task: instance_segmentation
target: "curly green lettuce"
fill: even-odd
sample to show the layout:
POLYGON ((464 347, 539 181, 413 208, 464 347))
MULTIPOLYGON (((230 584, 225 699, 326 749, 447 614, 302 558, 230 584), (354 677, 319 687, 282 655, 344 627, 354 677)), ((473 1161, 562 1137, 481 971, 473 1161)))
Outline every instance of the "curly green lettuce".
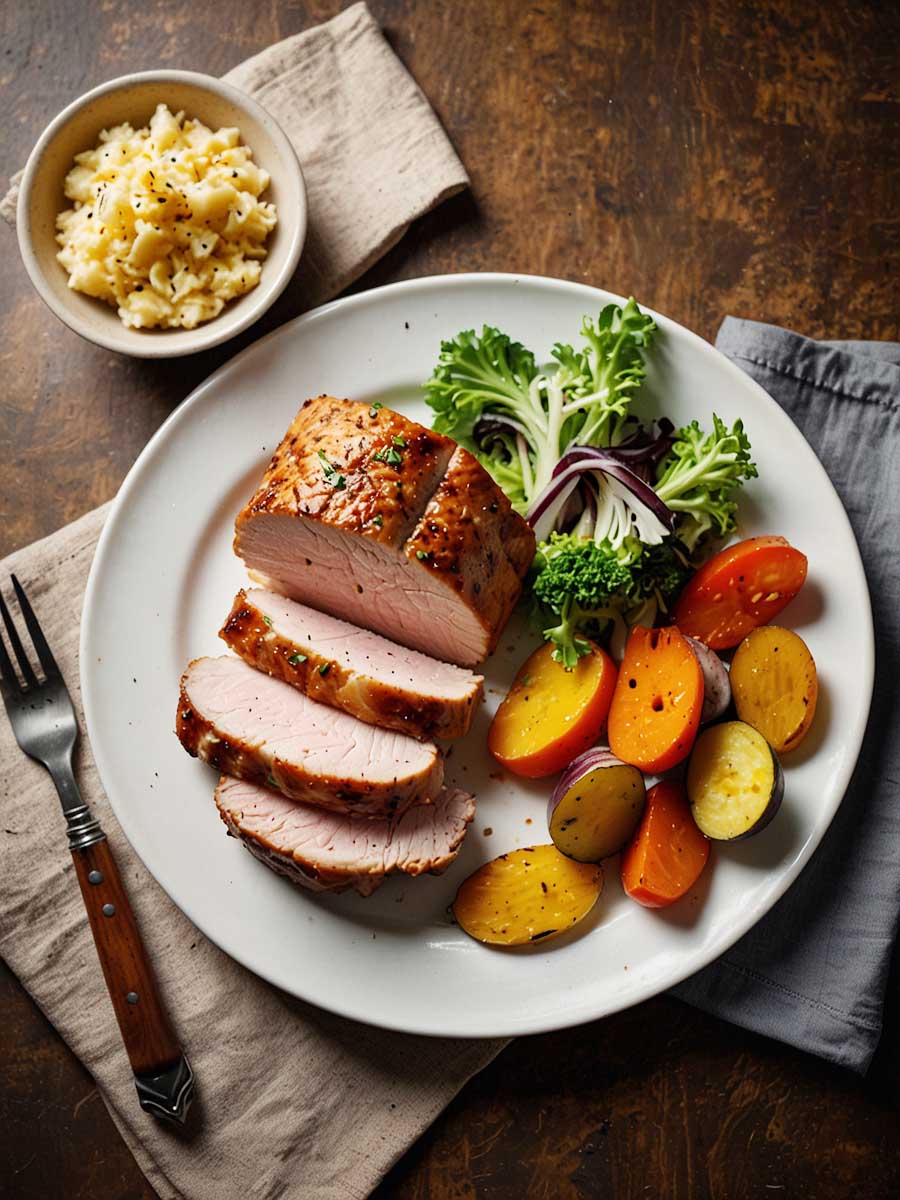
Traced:
POLYGON ((586 344, 580 351, 561 343, 554 346, 555 369, 540 371, 531 352, 494 327, 484 326, 480 335, 469 329, 442 343, 438 362, 425 387, 426 400, 435 412, 434 428, 461 443, 488 469, 519 510, 524 512, 550 480, 556 463, 571 445, 611 445, 621 438, 633 397, 645 374, 643 355, 657 328, 652 318, 642 312, 632 298, 623 306, 607 304, 596 320, 585 318, 581 331, 586 344))
POLYGON ((667 506, 679 515, 676 534, 689 549, 693 550, 702 536, 711 531, 723 537, 735 529, 736 492, 744 480, 757 477, 757 468, 750 458, 750 445, 741 420, 736 420, 730 431, 715 413, 712 433, 705 433, 696 421, 679 430, 669 454, 659 465, 653 490, 667 506))

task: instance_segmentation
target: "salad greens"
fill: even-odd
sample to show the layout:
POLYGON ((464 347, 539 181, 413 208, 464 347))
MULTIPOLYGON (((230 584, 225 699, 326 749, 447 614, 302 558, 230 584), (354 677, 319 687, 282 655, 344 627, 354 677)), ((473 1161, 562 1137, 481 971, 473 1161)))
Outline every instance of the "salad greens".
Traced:
POLYGON ((625 305, 607 304, 596 319, 584 317, 581 349, 557 342, 549 365, 540 367, 531 351, 494 327, 464 331, 442 344, 437 366, 425 386, 426 400, 435 412, 434 428, 451 436, 474 454, 533 527, 539 546, 528 581, 535 613, 546 638, 555 643, 554 656, 569 669, 616 624, 652 624, 672 603, 711 539, 735 529, 735 489, 757 473, 740 419, 730 430, 716 414, 709 434, 696 421, 677 431, 665 417, 646 429, 629 410, 646 373, 644 356, 657 334, 657 324, 630 298, 625 305))
POLYGON ((721 536, 730 533, 735 525, 736 502, 732 495, 742 480, 757 477, 756 467, 750 460, 750 444, 738 419, 730 432, 719 417, 713 414, 713 433, 705 434, 696 421, 681 430, 668 458, 663 462, 654 485, 655 492, 670 509, 684 515, 678 525, 679 539, 692 550, 701 536, 714 528, 721 536))
POLYGON ((449 435, 476 455, 522 512, 547 485, 562 454, 572 445, 612 445, 620 440, 631 398, 646 373, 641 352, 657 329, 654 322, 631 300, 623 307, 606 305, 596 322, 586 317, 581 332, 588 345, 578 352, 569 345, 555 344, 552 353, 555 369, 540 371, 531 352, 495 328, 486 325, 479 336, 472 330, 461 332, 453 341, 443 341, 437 367, 425 386, 427 402, 435 411, 434 429, 449 435))

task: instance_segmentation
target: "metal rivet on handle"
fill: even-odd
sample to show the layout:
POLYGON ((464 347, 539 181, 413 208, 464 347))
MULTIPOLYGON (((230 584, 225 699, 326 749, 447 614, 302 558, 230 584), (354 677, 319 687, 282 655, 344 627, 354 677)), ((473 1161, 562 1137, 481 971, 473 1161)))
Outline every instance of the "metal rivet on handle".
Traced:
POLYGON ((90 884, 95 885, 100 884, 103 880, 103 876, 101 871, 95 869, 90 872, 88 876, 88 880, 90 884))
POLYGON ((115 915, 116 910, 114 904, 110 903, 103 904, 102 912, 105 917, 111 917, 115 915))
POLYGON ((139 998, 137 992, 132 991, 126 994, 126 998, 127 1002, 131 1005, 137 1004, 139 998))

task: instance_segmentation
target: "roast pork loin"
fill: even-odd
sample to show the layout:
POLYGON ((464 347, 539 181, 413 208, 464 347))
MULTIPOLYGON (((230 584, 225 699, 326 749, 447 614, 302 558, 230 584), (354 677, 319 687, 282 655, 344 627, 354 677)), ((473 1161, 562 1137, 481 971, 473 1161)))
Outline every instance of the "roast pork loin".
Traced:
POLYGON ((419 737, 451 739, 462 737, 468 730, 482 692, 483 678, 468 670, 439 661, 278 594, 258 588, 239 592, 219 636, 249 664, 286 681, 317 701, 339 708, 363 721, 419 737))
POLYGON ((475 458, 448 438, 383 407, 324 396, 305 402, 276 451, 254 495, 237 517, 234 547, 255 580, 283 594, 442 660, 469 667, 479 664, 494 647, 518 597, 535 549, 533 532, 475 458))
POLYGON ((431 803, 440 791, 443 779, 443 760, 435 745, 366 724, 337 709, 320 704, 289 685, 252 668, 238 657, 195 659, 182 678, 176 730, 185 748, 222 772, 251 782, 270 785, 290 797, 337 812, 368 817, 384 817, 404 812, 410 805, 431 803))
POLYGON ((219 811, 230 832, 241 839, 250 851, 270 867, 313 891, 341 891, 352 888, 362 896, 370 895, 390 872, 402 872, 412 875, 442 872, 454 860, 475 812, 473 797, 457 789, 442 789, 433 804, 415 807, 392 819, 369 820, 327 812, 286 798, 265 787, 223 776, 214 794, 219 811))

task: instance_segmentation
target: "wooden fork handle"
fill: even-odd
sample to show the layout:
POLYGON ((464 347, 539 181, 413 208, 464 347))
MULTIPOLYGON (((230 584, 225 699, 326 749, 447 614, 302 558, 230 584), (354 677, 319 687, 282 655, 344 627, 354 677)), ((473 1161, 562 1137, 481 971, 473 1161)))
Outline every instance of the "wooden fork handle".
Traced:
POLYGON ((108 841, 101 834, 101 839, 71 851, 96 947, 112 1004, 135 1077, 141 1106, 149 1111, 182 1123, 191 1099, 192 1079, 190 1068, 164 1009, 147 953, 108 841))

